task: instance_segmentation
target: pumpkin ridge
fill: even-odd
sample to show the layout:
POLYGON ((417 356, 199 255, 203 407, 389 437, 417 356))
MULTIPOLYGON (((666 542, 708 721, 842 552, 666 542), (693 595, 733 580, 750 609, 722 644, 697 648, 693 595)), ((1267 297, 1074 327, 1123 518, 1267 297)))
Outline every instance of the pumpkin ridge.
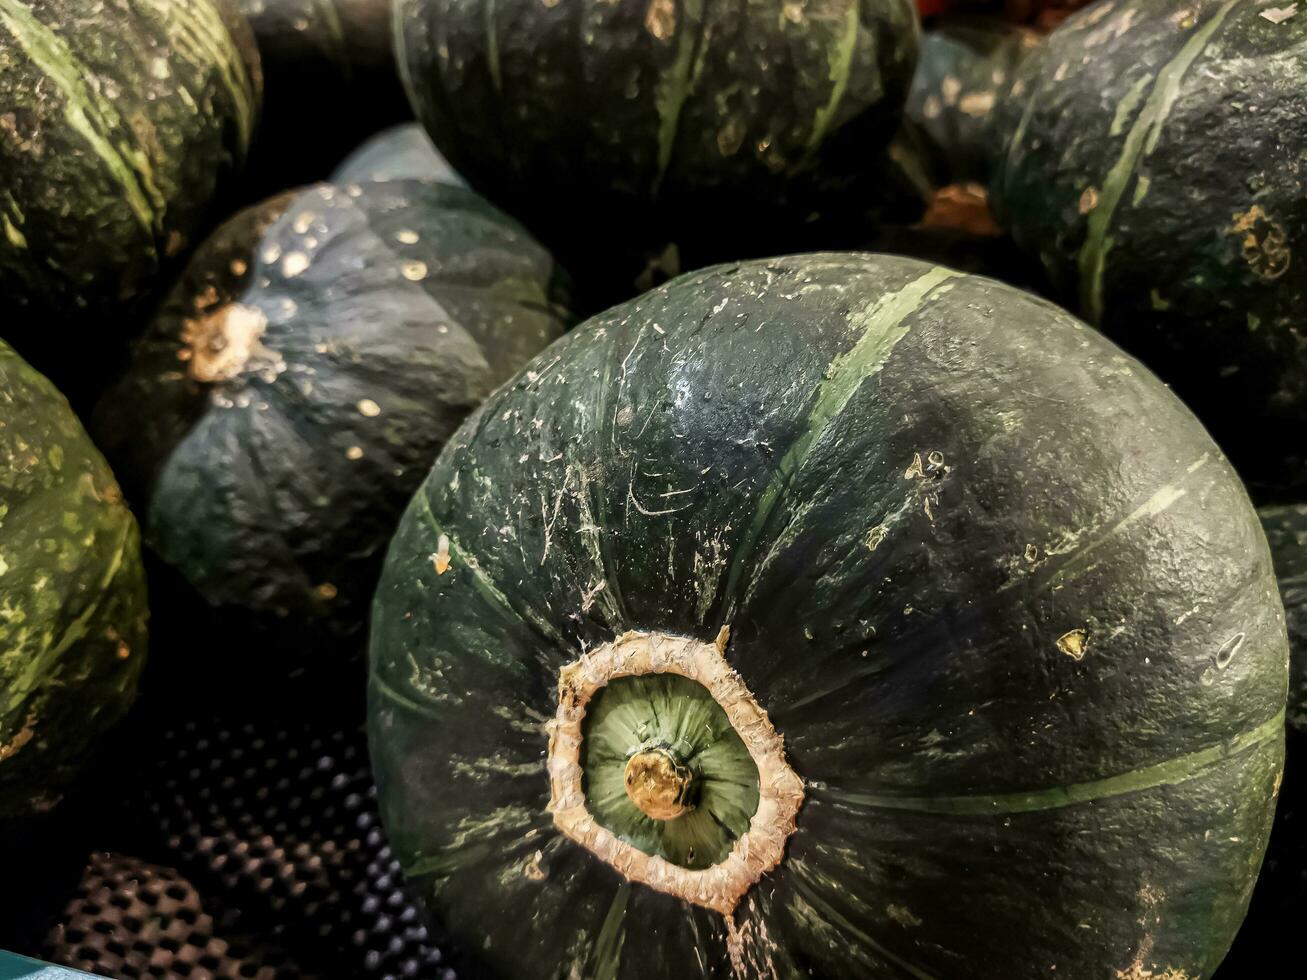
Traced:
POLYGON ((964 816, 1027 813, 1063 808, 1161 787, 1179 785, 1206 774, 1220 762, 1258 748, 1281 736, 1287 716, 1284 708, 1250 731, 1173 759, 1104 778, 1045 789, 988 796, 982 795, 928 797, 896 797, 892 795, 844 793, 828 790, 812 793, 815 799, 836 798, 840 802, 855 806, 964 816))
POLYGON ((658 140, 658 164, 651 192, 656 195, 668 171, 679 132, 682 111, 695 86, 694 65, 696 52, 702 45, 703 33, 708 17, 701 0, 683 0, 682 13, 687 19, 694 17, 698 30, 692 33, 683 29, 679 32, 677 54, 669 72, 664 74, 657 87, 654 100, 659 119, 658 140))
MULTIPOLYGON (((186 54, 182 42, 188 42, 194 51, 202 54, 216 67, 235 109, 241 147, 247 153, 253 135, 256 112, 249 95, 255 87, 242 56, 216 7, 204 2, 169 0, 162 4, 157 0, 134 0, 150 8, 164 28, 165 34, 181 53, 186 54), (213 15, 211 19, 204 18, 209 12, 213 15)), ((192 62, 196 67, 204 63, 201 59, 192 62)))
MULTIPOLYGON (((935 267, 894 292, 876 299, 857 314, 850 313, 849 321, 862 329, 853 346, 833 358, 816 389, 803 429, 778 463, 775 474, 761 493, 754 517, 734 552, 724 588, 725 611, 722 618, 729 621, 736 607, 734 592, 739 582, 743 565, 752 555, 793 478, 803 466, 811 449, 818 444, 827 427, 842 411, 867 379, 880 371, 896 345, 909 331, 904 322, 927 303, 937 288, 962 274, 942 267, 935 267)), ((756 565, 750 582, 756 579, 764 563, 756 565)))
POLYGON ((828 55, 830 70, 831 91, 827 103, 819 108, 815 115, 813 125, 802 158, 803 163, 810 161, 818 150, 836 113, 848 86, 860 27, 860 0, 851 0, 845 20, 844 31, 834 37, 832 47, 828 55))
MULTIPOLYGON (((810 888, 801 873, 796 873, 791 878, 793 888, 811 908, 824 918, 836 924, 843 930, 859 938, 879 954, 906 971, 916 980, 938 980, 934 976, 923 971, 894 953, 848 920, 810 888)), ((792 863, 797 872, 801 872, 804 866, 802 861, 796 860, 792 863)))
POLYGON ((26 55, 58 88, 65 100, 64 115, 70 126, 79 133, 123 190, 126 201, 145 231, 153 236, 160 218, 151 205, 137 178, 137 170, 112 142, 108 134, 115 129, 126 129, 112 102, 95 96, 82 80, 91 73, 67 43, 53 30, 37 18, 30 8, 19 0, 0 0, 0 19, 26 55))
MULTIPOLYGON (((1158 488, 1141 504, 1106 528, 1089 542, 1064 553, 1065 559, 1053 569, 1040 566, 1040 577, 1048 576, 1048 584, 1053 585, 1073 579, 1072 571, 1080 565, 1088 555, 1120 533, 1126 530, 1139 520, 1157 516, 1179 501, 1189 491, 1179 487, 1190 476, 1206 465, 1212 458, 1211 453, 1204 453, 1176 479, 1158 488)), ((1028 577, 1014 576, 997 589, 1001 594, 1019 585, 1028 585, 1038 580, 1034 576, 1028 577)))
POLYGON ((1174 58, 1158 71, 1150 94, 1131 128, 1118 159, 1105 175, 1097 206, 1089 213, 1086 238, 1079 255, 1083 309, 1091 323, 1098 324, 1102 321, 1103 278, 1112 242, 1109 232, 1113 218, 1141 156, 1147 156, 1179 97, 1180 83, 1228 15, 1242 0, 1228 0, 1184 44, 1174 58))
POLYGON ((460 564, 471 573, 477 592, 489 598, 505 612, 514 617, 520 616, 528 621, 543 638, 570 650, 570 644, 549 624, 548 619, 529 607, 519 610, 480 565, 472 555, 459 547, 457 539, 439 524, 431 508, 429 499, 425 491, 419 491, 415 497, 415 501, 424 519, 438 539, 442 537, 447 540, 452 570, 460 564))

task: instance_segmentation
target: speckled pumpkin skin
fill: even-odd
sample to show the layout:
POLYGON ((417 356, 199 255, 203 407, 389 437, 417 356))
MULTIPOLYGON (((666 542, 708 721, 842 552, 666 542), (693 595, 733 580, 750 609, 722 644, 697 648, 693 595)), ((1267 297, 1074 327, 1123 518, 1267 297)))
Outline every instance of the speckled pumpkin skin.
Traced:
POLYGON ((163 266, 189 246, 215 196, 245 159, 259 113, 261 76, 252 34, 231 0, 0 0, 0 292, 6 299, 5 337, 23 328, 40 338, 56 321, 73 320, 88 335, 127 327, 110 316, 150 290, 163 266))
POLYGON ((887 255, 819 254, 713 268, 685 276, 580 326, 494 395, 454 436, 410 506, 393 541, 372 613, 369 727, 382 811, 396 855, 463 944, 509 978, 730 977, 732 945, 747 977, 1206 977, 1220 961, 1243 915, 1267 839, 1283 755, 1287 639, 1265 539, 1242 485, 1188 410, 1136 361, 1064 311, 998 283, 887 255), (779 732, 806 796, 784 858, 736 907, 734 943, 721 916, 624 879, 553 826, 544 758, 562 667, 627 629, 654 630, 710 641, 730 625, 726 658, 779 732), (444 537, 449 565, 432 562, 444 537))
POLYGON ((130 707, 145 658, 147 605, 138 529, 107 466, 64 399, 49 382, 0 341, 0 837, 54 805, 64 787, 88 761, 97 742, 130 707))
POLYGON ((1307 65, 1307 16, 1273 17, 1269 4, 1230 0, 1169 4, 1141 0, 1104 0, 1069 19, 1024 63, 1007 109, 1013 138, 992 184, 996 208, 1020 244, 1042 260, 1050 275, 1086 318, 1143 359, 1189 403, 1228 450, 1246 478, 1268 486, 1305 477, 1300 431, 1307 418, 1307 336, 1301 328, 1307 285, 1307 101, 1302 94, 1307 65))
POLYGON ((339 186, 321 185, 277 198, 234 217, 205 243, 134 351, 133 364, 96 409, 97 434, 144 517, 147 542, 191 588, 185 642, 227 644, 225 657, 253 649, 278 651, 280 670, 356 652, 386 542, 404 505, 456 425, 490 392, 569 324, 556 266, 520 226, 465 188, 411 181, 339 186), (267 323, 249 358, 222 379, 197 373, 197 324, 234 305, 267 323), (194 609, 197 592, 211 616, 194 609))
POLYGON ((951 181, 987 181, 995 158, 1008 142, 996 124, 1002 117, 998 109, 1007 93, 1020 62, 1038 42, 1039 35, 1006 22, 977 18, 960 17, 935 23, 922 37, 920 57, 906 106, 907 118, 922 129, 947 164, 951 181))
POLYGON ((736 242, 749 244, 829 210, 848 215, 855 195, 879 187, 874 160, 896 131, 916 59, 918 23, 912 0, 746 0, 615 0, 399 0, 395 7, 396 46, 409 99, 440 150, 469 182, 524 221, 546 242, 568 231, 580 252, 610 249, 622 243, 658 246, 684 237, 719 242, 717 259, 740 253, 736 242))

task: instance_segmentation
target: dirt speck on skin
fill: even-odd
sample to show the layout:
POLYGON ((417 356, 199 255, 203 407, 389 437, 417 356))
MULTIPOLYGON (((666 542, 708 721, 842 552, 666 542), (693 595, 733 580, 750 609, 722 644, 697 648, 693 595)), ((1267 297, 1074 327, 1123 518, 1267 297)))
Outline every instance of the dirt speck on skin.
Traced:
POLYGON ((1087 651, 1088 641, 1088 632, 1083 629, 1073 629, 1063 634, 1055 643, 1059 650, 1076 661, 1082 661, 1087 651))
POLYGON ((543 855, 542 851, 537 850, 525 865, 522 873, 529 879, 533 881, 544 881, 547 875, 542 866, 543 855))
POLYGON ((676 6, 673 0, 651 0, 647 9, 644 23, 647 31, 655 38, 661 41, 667 39, 673 35, 676 29, 676 6))
POLYGON ((10 758, 17 754, 25 745, 31 741, 35 734, 35 727, 37 720, 35 714, 29 714, 22 729, 17 732, 9 742, 0 744, 0 763, 10 758))
POLYGON ((905 907, 892 904, 886 907, 886 914, 894 921, 905 927, 918 927, 924 924, 922 920, 905 907))
POLYGON ((1099 202, 1099 192, 1097 188, 1090 186, 1085 189, 1079 200, 1079 211, 1081 215, 1087 215, 1097 207, 1099 202))
POLYGON ((1234 214, 1230 232, 1242 237, 1243 257, 1255 274, 1263 280, 1272 281, 1281 277, 1289 270, 1291 263, 1291 254, 1286 233, 1282 227, 1268 216, 1260 204, 1254 204, 1248 211, 1234 214))

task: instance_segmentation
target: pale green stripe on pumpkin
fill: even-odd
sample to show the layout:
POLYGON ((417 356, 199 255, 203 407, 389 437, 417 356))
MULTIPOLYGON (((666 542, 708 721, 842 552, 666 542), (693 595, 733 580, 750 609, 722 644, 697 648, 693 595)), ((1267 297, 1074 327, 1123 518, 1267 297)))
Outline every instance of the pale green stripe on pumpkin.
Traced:
POLYGON ((625 925, 625 915, 632 887, 628 880, 623 880, 615 893, 607 914, 592 948, 590 966, 585 975, 596 980, 616 980, 620 972, 622 951, 626 934, 625 925))
POLYGON ((440 720, 441 716, 434 710, 431 704, 419 701, 400 693, 386 682, 374 671, 369 678, 369 684, 379 693, 395 703, 413 712, 433 720, 440 720))
POLYGON ((810 159, 817 151, 827 132, 847 89, 851 73, 860 25, 859 18, 860 0, 851 0, 842 33, 836 37, 829 56, 831 89, 827 103, 817 111, 805 151, 805 159, 810 159))
POLYGON ((683 108, 694 88, 697 77, 694 61, 695 45, 701 31, 704 17, 703 0, 683 0, 677 34, 677 49, 675 58, 670 68, 661 78, 655 91, 655 106, 659 117, 658 140, 658 167, 652 191, 656 194, 669 167, 676 141, 683 108), (690 24, 698 25, 699 30, 690 29, 690 24))
POLYGON ((936 289, 962 273, 937 266, 896 292, 887 294, 849 315, 849 324, 860 333, 853 347, 834 358, 825 372, 803 430, 779 462, 771 479, 761 495, 753 518, 733 556, 726 584, 726 613, 723 622, 730 622, 736 599, 734 593, 743 572, 743 562, 752 552, 791 480, 802 468, 810 452, 866 380, 879 372, 892 354, 894 348, 909 332, 908 318, 922 307, 936 289))
POLYGON ((121 185, 124 200, 146 232, 153 236, 158 218, 141 184, 141 177, 129 153, 112 142, 110 134, 114 131, 127 132, 112 102, 99 95, 85 84, 84 77, 90 72, 60 36, 39 20, 23 0, 0 0, 0 20, 24 52, 64 97, 64 116, 69 125, 83 138, 117 184, 121 185))
POLYGON ((3 224, 6 238, 13 247, 17 249, 26 249, 28 245, 25 235, 13 224, 8 215, 4 214, 0 214, 0 220, 3 224))
POLYGON ((242 149, 247 150, 251 142, 255 122, 254 87, 243 58, 217 8, 210 0, 136 0, 140 4, 151 10, 166 35, 182 56, 199 70, 210 64, 218 70, 223 84, 230 95, 242 149))
POLYGON ((1183 78, 1228 15, 1242 0, 1228 0, 1210 19, 1194 32, 1175 57, 1158 72, 1153 89, 1127 135, 1120 156, 1104 178, 1097 205, 1089 214, 1086 238, 1079 255, 1082 312, 1090 322, 1100 326, 1103 314, 1103 282, 1107 260, 1114 243, 1109 233, 1114 216, 1141 157, 1152 152, 1168 117, 1178 99, 1183 78))
POLYGON ((1221 762, 1283 736, 1287 710, 1283 709, 1254 729, 1222 742, 1170 760, 1105 778, 1046 789, 995 795, 917 797, 903 797, 886 794, 866 794, 828 790, 812 791, 812 798, 871 808, 966 816, 1005 815, 1059 809, 1167 786, 1178 786, 1202 776, 1221 762))
POLYGON ((818 890, 810 887, 804 878, 806 867, 802 861, 792 861, 791 866, 794 872, 789 879, 798 898, 809 906, 823 924, 831 926, 854 938, 916 980, 935 980, 932 976, 896 954, 878 942, 843 916, 822 897, 818 890))
POLYGON ((429 499, 423 491, 416 498, 421 514, 433 532, 437 540, 443 535, 449 540, 450 573, 461 568, 470 573, 474 589, 489 602, 514 620, 523 616, 543 635, 563 647, 569 647, 566 641, 546 619, 528 607, 521 612, 517 610, 507 596, 486 573, 471 554, 461 548, 452 534, 440 525, 431 509, 429 499))

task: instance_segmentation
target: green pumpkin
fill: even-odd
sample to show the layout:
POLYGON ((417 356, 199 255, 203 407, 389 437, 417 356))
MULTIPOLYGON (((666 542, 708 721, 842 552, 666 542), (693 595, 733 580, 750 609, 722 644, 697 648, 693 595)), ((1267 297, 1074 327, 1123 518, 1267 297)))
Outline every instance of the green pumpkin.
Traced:
MULTIPOLYGON (((47 339, 52 317, 76 320, 88 339, 118 326, 109 319, 115 311, 148 293, 168 260, 182 253, 199 230, 214 197, 244 161, 258 118, 261 82, 258 58, 248 24, 227 0, 0 0, 0 292, 6 299, 5 337, 26 336, 32 344, 47 339)), ((63 331, 49 346, 65 354, 69 335, 63 331)))
POLYGON ((987 181, 995 156, 1007 145, 1003 134, 997 130, 998 108, 1006 95, 1016 68, 1040 39, 1036 33, 1002 21, 960 17, 933 24, 922 36, 920 55, 906 107, 907 117, 922 129, 938 153, 946 160, 952 181, 987 181))
POLYGON ((1307 505, 1263 507, 1259 512, 1271 549, 1281 597, 1285 607, 1291 654, 1288 722, 1307 736, 1307 505))
POLYGON ((407 123, 392 127, 375 135, 356 148, 333 172, 331 179, 336 184, 359 183, 370 181, 405 179, 425 180, 467 186, 434 146, 420 125, 416 123, 407 123))
POLYGON ((1307 480, 1299 433, 1307 417, 1307 341, 1299 327, 1307 293, 1307 263, 1296 256, 1307 237, 1307 96, 1307 15, 1290 16, 1292 6, 1204 0, 1180 6, 1144 0, 1104 0, 1068 19, 1021 67, 1007 106, 1006 130, 1013 134, 991 185, 997 209, 1019 244, 1042 261, 1054 282, 1087 319, 1135 353, 1178 391, 1227 449, 1245 477, 1267 491, 1307 480))
POLYGON ((97 407, 97 435, 142 514, 148 544, 184 584, 189 602, 175 604, 161 625, 194 649, 209 643, 229 658, 243 651, 277 651, 269 680, 313 661, 332 664, 361 647, 361 632, 384 548, 401 511, 450 433, 485 396, 564 330, 568 322, 556 265, 520 226, 465 188, 411 180, 357 185, 319 185, 280 196, 234 217, 203 245, 134 350, 132 364, 97 407))
MULTIPOLYGON (((691 243, 719 258, 757 249, 760 236, 777 243, 821 217, 834 221, 861 217, 859 204, 880 192, 881 176, 873 162, 897 130, 916 58, 918 22, 913 0, 749 0, 617 0, 608 4, 572 0, 399 0, 395 5, 396 49, 410 101, 441 151, 470 184, 525 221, 578 274, 617 249, 636 253, 635 265, 656 257, 668 242, 691 243)), ((626 275, 627 269, 613 257, 602 275, 626 275)))
POLYGON ((61 394, 0 341, 0 836, 51 807, 88 759, 99 739, 124 715, 133 700, 146 653, 147 605, 137 526, 110 471, 61 394))
POLYGON ((892 256, 820 254, 722 266, 688 275, 578 327, 492 396, 449 442, 400 524, 372 607, 368 732, 384 821, 403 869, 466 948, 504 976, 542 978, 977 976, 1005 977, 1204 976, 1217 966, 1243 916, 1270 827, 1283 750, 1287 644, 1266 541, 1242 485, 1198 423, 1159 381, 1091 329, 1055 307, 999 283, 892 256))

